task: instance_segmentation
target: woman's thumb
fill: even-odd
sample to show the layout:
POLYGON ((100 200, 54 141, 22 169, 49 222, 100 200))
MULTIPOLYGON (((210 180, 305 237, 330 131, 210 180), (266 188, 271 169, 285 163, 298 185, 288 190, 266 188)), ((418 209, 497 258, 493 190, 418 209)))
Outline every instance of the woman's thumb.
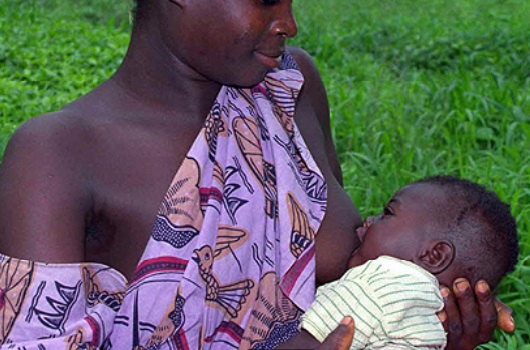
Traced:
POLYGON ((341 321, 338 327, 331 333, 326 338, 322 344, 318 348, 318 350, 349 350, 353 340, 355 330, 354 321, 351 316, 345 316, 341 321))

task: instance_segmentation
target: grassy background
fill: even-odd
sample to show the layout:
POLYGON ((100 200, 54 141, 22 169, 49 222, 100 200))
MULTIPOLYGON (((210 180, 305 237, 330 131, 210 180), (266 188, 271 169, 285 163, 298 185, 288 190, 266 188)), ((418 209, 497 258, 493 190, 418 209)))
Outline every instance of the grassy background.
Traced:
MULTIPOLYGON (((376 213, 392 193, 403 185, 424 176, 443 173, 461 176, 477 181, 494 190, 511 205, 517 220, 521 239, 521 255, 517 271, 505 279, 499 289, 500 297, 513 308, 518 329, 514 335, 496 333, 495 342, 484 347, 490 349, 530 349, 530 261, 530 63, 530 0, 464 0, 458 1, 430 0, 299 0, 294 2, 299 24, 299 35, 292 43, 303 47, 314 56, 328 90, 333 121, 333 132, 343 167, 346 187, 363 215, 376 213)), ((55 110, 89 90, 112 73, 125 53, 130 28, 127 1, 101 0, 0 0, 0 152, 18 125, 31 116, 55 110)))

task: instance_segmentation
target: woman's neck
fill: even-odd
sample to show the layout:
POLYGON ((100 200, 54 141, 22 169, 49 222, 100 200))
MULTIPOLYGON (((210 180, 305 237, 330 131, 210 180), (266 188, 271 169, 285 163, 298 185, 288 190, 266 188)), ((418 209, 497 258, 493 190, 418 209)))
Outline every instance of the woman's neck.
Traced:
POLYGON ((210 109, 221 87, 220 84, 201 75, 183 62, 171 52, 161 39, 156 25, 145 25, 137 24, 133 31, 128 51, 120 67, 111 79, 121 87, 125 92, 144 104, 154 106, 162 111, 177 111, 180 116, 198 116, 203 119, 210 109))

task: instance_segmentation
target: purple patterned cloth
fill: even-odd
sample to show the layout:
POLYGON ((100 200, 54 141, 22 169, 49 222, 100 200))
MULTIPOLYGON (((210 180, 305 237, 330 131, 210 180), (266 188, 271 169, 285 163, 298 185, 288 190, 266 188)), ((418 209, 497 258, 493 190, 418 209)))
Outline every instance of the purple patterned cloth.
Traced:
POLYGON ((314 301, 315 285, 314 238, 325 213, 327 192, 325 182, 294 123, 293 114, 303 78, 292 58, 285 54, 282 67, 268 73, 263 82, 251 89, 222 87, 203 126, 164 196, 148 244, 130 282, 116 271, 100 264, 44 264, 1 256, 0 264, 0 344, 28 349, 183 349, 272 348, 295 335, 301 313, 314 301))

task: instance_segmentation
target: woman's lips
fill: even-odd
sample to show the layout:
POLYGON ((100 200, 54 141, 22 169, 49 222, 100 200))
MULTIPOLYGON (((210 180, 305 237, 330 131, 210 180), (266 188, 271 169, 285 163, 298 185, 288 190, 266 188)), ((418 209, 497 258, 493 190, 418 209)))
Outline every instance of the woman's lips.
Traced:
POLYGON ((271 69, 279 67, 281 62, 282 57, 282 53, 278 54, 267 54, 256 51, 255 54, 256 58, 264 65, 271 69))

